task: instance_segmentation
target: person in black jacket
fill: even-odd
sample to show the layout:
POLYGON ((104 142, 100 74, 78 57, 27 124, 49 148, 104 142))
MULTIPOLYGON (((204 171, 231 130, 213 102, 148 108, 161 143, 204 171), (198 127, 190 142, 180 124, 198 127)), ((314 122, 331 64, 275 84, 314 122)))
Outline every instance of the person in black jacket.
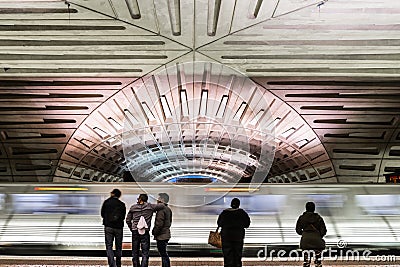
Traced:
POLYGON ((123 233, 123 229, 126 211, 126 207, 124 203, 119 200, 122 192, 118 189, 113 189, 110 193, 110 197, 106 200, 104 202, 101 208, 101 215, 103 219, 105 238, 106 251, 108 260, 109 267, 121 267, 122 245, 123 233), (114 237, 115 239, 115 245, 116 249, 115 254, 115 261, 114 256, 113 247, 114 237))
POLYGON ((306 202, 306 210, 298 219, 296 225, 296 230, 297 234, 301 235, 300 247, 303 251, 304 257, 304 267, 309 267, 311 263, 311 258, 310 251, 314 251, 315 257, 315 267, 322 267, 321 258, 321 254, 325 247, 325 242, 323 238, 326 234, 327 230, 323 218, 319 214, 314 212, 315 210, 315 202, 306 202))
POLYGON ((245 233, 245 229, 243 228, 248 228, 250 225, 250 219, 248 215, 244 210, 239 208, 240 204, 240 200, 237 198, 233 198, 231 202, 231 208, 226 209, 222 211, 218 218, 217 223, 218 227, 222 227, 221 228, 222 250, 224 258, 224 267, 242 267, 242 260, 241 262, 245 233))
POLYGON ((155 220, 155 224, 152 233, 157 243, 157 248, 162 260, 162 267, 170 267, 170 261, 169 256, 167 252, 167 248, 168 242, 171 237, 170 229, 172 221, 172 212, 168 205, 169 199, 169 195, 165 193, 160 193, 158 198, 157 203, 163 203, 165 206, 165 208, 156 212, 155 220))

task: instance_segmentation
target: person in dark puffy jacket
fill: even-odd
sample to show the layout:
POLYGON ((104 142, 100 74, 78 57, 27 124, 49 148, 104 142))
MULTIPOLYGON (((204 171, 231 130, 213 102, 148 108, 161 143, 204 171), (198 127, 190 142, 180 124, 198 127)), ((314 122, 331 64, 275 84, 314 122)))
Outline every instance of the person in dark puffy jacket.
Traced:
POLYGON ((315 202, 306 202, 306 210, 298 219, 296 225, 296 230, 297 234, 301 235, 300 247, 303 251, 304 257, 304 267, 309 267, 311 262, 311 258, 310 251, 314 251, 315 257, 315 267, 322 267, 321 258, 321 254, 325 247, 325 242, 323 238, 326 234, 327 230, 323 218, 317 213, 315 213, 315 202))
POLYGON ((239 208, 240 204, 240 200, 237 198, 233 198, 231 202, 231 208, 223 210, 219 216, 217 221, 218 227, 222 227, 221 228, 222 250, 224 258, 224 267, 242 267, 242 260, 241 262, 245 233, 245 229, 243 228, 248 228, 250 225, 250 219, 248 215, 244 210, 239 208))
POLYGON ((122 192, 118 189, 113 189, 110 193, 110 197, 104 201, 101 210, 101 216, 103 219, 105 238, 106 251, 108 260, 109 267, 121 267, 122 246, 123 236, 123 230, 126 211, 126 207, 124 203, 119 200, 122 192), (113 244, 115 238, 115 245, 116 249, 115 254, 115 258, 114 260, 113 244))
POLYGON ((169 199, 169 195, 165 193, 160 193, 158 198, 157 203, 163 203, 165 206, 165 208, 158 211, 156 213, 154 225, 152 232, 157 243, 157 248, 162 260, 162 267, 170 267, 170 261, 169 256, 167 252, 167 248, 168 242, 171 237, 170 229, 172 221, 172 212, 168 205, 169 199))

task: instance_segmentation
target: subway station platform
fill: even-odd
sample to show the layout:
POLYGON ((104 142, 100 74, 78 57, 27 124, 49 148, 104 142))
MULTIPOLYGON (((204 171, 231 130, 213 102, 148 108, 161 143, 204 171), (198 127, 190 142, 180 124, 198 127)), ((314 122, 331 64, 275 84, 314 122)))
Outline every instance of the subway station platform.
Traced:
MULTIPOLYGON (((107 266, 107 258, 99 257, 49 256, 0 256, 0 266, 18 267, 39 266, 58 267, 65 266, 107 266)), ((333 266, 350 266, 354 267, 369 266, 400 266, 400 256, 390 261, 380 261, 380 262, 372 260, 367 261, 347 260, 343 260, 339 259, 335 260, 324 260, 322 265, 326 267, 333 266)), ((186 258, 173 257, 171 260, 171 266, 206 266, 210 267, 219 266, 223 266, 223 258, 186 258)), ((255 258, 243 258, 243 266, 302 266, 302 262, 285 259, 275 260, 262 260, 255 258)), ((154 257, 150 259, 149 266, 161 266, 160 258, 154 257)), ((129 257, 124 257, 122 263, 123 266, 133 266, 129 257)))

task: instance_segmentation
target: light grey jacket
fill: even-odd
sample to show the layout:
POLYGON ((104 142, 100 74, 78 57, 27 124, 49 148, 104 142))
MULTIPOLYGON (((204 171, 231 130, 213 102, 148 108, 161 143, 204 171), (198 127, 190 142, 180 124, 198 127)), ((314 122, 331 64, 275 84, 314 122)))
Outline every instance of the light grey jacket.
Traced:
POLYGON ((137 225, 141 216, 143 216, 146 222, 149 229, 150 229, 151 225, 151 221, 153 213, 164 208, 164 204, 151 204, 146 202, 142 204, 135 204, 131 206, 129 211, 126 217, 126 222, 132 232, 138 230, 137 225))

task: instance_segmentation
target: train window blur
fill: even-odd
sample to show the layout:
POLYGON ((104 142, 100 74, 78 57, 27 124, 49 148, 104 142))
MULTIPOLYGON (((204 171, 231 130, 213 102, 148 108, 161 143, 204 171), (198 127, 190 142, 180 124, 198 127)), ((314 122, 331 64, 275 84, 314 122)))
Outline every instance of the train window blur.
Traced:
MULTIPOLYGON (((208 214, 219 214, 225 209, 230 207, 231 200, 235 197, 239 198, 241 202, 240 208, 242 208, 252 215, 275 215, 281 212, 282 208, 285 204, 286 200, 286 195, 265 195, 239 196, 227 195, 229 196, 222 197, 209 203, 207 202, 207 198, 205 198, 205 205, 199 208, 196 212, 208 214)), ((213 199, 216 197, 214 195, 213 199)))
POLYGON ((355 198, 357 204, 362 210, 364 214, 371 215, 400 215, 400 195, 356 195, 355 198))
POLYGON ((46 213, 69 214, 99 214, 99 203, 101 203, 100 196, 92 195, 62 194, 11 194, 11 209, 17 214, 41 214, 46 213))
POLYGON ((342 211, 344 204, 347 199, 347 196, 340 194, 313 194, 311 195, 307 195, 308 199, 311 201, 313 201, 316 205, 317 212, 324 216, 329 216, 333 214, 331 213, 336 213, 336 209, 340 209, 342 211))
POLYGON ((5 194, 0 194, 0 211, 3 211, 5 208, 5 194))

